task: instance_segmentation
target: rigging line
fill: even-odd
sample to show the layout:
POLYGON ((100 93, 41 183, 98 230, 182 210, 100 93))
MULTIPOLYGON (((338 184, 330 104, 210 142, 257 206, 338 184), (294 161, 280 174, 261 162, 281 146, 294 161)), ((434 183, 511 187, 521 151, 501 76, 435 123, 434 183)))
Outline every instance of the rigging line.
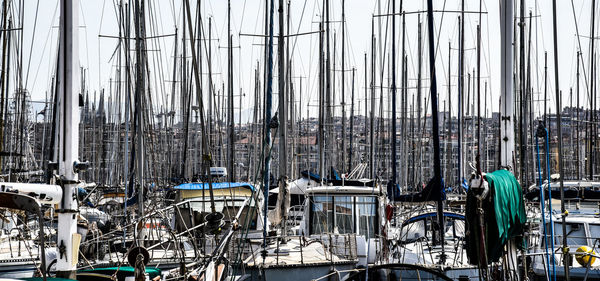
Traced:
MULTIPOLYGON (((85 54, 86 52, 86 57, 87 69, 89 70, 90 61, 89 58, 89 50, 88 33, 87 28, 84 28, 83 32, 85 33, 85 45, 86 49, 85 54)), ((82 22, 84 27, 87 27, 87 24, 85 20, 85 14, 83 10, 83 4, 82 2, 79 6, 79 8, 81 15, 82 22)), ((80 67, 82 67, 81 65, 80 63, 80 67)))
MULTIPOLYGON (((162 54, 161 42, 165 42, 159 38, 155 37, 150 40, 148 40, 153 47, 153 49, 157 49, 160 51, 152 53, 152 58, 155 71, 153 72, 154 78, 155 92, 156 98, 160 98, 166 101, 166 95, 167 91, 165 89, 166 83, 162 83, 158 84, 158 81, 162 81, 165 77, 164 72, 164 62, 162 54)), ((149 17, 149 23, 150 35, 154 34, 158 36, 158 34, 163 33, 162 25, 158 24, 157 16, 155 11, 157 11, 159 17, 161 9, 153 9, 153 5, 151 1, 148 3, 149 17), (161 26, 161 31, 156 29, 161 26)), ((162 46, 166 49, 166 45, 162 46)))
POLYGON ((39 0, 37 0, 36 9, 34 20, 33 32, 32 33, 30 49, 28 63, 27 71, 26 75, 25 84, 27 85, 28 80, 29 76, 30 68, 32 57, 32 53, 33 49, 34 41, 38 19, 39 5, 39 0))
MULTIPOLYGON (((577 38, 578 48, 579 46, 579 51, 582 52, 580 35, 579 31, 577 18, 576 16, 574 4, 573 0, 570 0, 573 14, 577 38)), ((583 61, 582 55, 577 57, 581 58, 581 66, 583 71, 584 83, 588 98, 588 100, 591 100, 590 91, 588 87, 588 80, 585 68, 585 64, 583 61)), ((557 71, 559 70, 554 70, 557 71)))
MULTIPOLYGON (((295 50, 296 45, 298 40, 297 36, 295 39, 294 37, 294 43, 293 43, 291 52, 290 57, 293 57, 295 50)), ((303 7, 299 21, 299 23, 301 23, 303 19, 305 11, 307 0, 305 0, 304 3, 303 7)), ((301 24, 298 24, 298 27, 296 33, 300 33, 300 30, 301 24)), ((289 14, 289 11, 288 12, 289 14)))
POLYGON ((243 26, 243 24, 245 16, 246 6, 247 0, 244 0, 242 11, 242 13, 239 26, 238 30, 241 30, 241 26, 243 26))
MULTIPOLYGON (((98 85, 99 89, 102 89, 101 82, 101 69, 100 42, 100 38, 98 38, 98 85)), ((106 0, 104 0, 103 3, 101 14, 100 25, 99 23, 98 33, 100 34, 103 21, 104 13, 105 8, 106 0)))
MULTIPOLYGON (((44 43, 44 45, 42 49, 42 57, 39 62, 32 84, 31 88, 34 89, 36 84, 37 79, 39 72, 42 67, 41 66, 44 58, 43 54, 44 54, 48 43, 50 40, 50 39, 52 32, 52 27, 49 27, 50 31, 49 29, 50 32, 47 33, 46 39, 44 43)), ((52 19, 55 19, 56 17, 57 6, 55 6, 55 9, 53 14, 52 19)), ((31 53, 30 56, 31 58, 31 53)), ((53 56, 48 56, 51 57, 53 56)))
MULTIPOLYGON (((444 61, 443 58, 438 60, 437 59, 438 52, 441 52, 440 41, 440 39, 439 39, 442 33, 441 31, 442 29, 445 14, 445 9, 447 1, 448 0, 444 0, 444 3, 442 9, 442 13, 439 25, 438 32, 436 40, 436 44, 434 58, 442 64, 442 69, 445 69, 444 61)), ((441 75, 444 76, 446 75, 441 75)))

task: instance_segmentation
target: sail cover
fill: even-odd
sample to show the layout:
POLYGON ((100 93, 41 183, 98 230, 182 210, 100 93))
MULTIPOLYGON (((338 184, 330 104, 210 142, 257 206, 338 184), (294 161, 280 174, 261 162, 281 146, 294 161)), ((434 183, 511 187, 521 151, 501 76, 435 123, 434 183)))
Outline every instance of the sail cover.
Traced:
MULTIPOLYGON (((485 175, 485 179, 489 183, 490 193, 488 197, 482 200, 482 207, 484 211, 483 218, 483 226, 486 230, 485 244, 488 262, 497 262, 502 255, 505 244, 512 238, 516 238, 516 245, 523 247, 525 246, 522 235, 526 221, 526 215, 524 206, 523 195, 521 186, 512 173, 506 170, 499 170, 485 175)), ((481 251, 480 247, 481 231, 478 217, 476 191, 471 188, 467 194, 466 217, 469 231, 466 238, 467 242, 467 252, 470 263, 474 264, 478 264, 481 251)))

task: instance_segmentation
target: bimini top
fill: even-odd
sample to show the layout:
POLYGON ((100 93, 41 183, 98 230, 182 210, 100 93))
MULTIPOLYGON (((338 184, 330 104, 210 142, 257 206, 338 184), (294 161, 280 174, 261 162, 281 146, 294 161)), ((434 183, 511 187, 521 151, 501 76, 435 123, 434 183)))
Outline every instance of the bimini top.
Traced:
MULTIPOLYGON (((212 183, 213 190, 219 189, 242 188, 247 188, 254 192, 254 186, 248 183, 238 182, 219 182, 215 183, 212 183)), ((209 183, 185 183, 175 186, 174 189, 179 190, 209 190, 209 183)))

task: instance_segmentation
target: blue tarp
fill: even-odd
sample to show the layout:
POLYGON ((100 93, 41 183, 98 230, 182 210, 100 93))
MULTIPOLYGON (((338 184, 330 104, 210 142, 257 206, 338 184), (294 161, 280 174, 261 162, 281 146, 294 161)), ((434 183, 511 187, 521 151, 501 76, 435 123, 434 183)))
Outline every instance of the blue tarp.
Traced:
POLYGON ((333 167, 331 167, 331 175, 334 180, 341 180, 341 178, 337 170, 333 167))
POLYGON ((321 180, 321 178, 319 174, 310 172, 311 171, 306 170, 304 171, 302 171, 301 174, 302 176, 308 178, 317 182, 320 182, 321 180))
MULTIPOLYGON (((219 189, 236 188, 241 187, 251 189, 249 190, 254 191, 254 186, 248 183, 232 182, 218 182, 216 183, 212 183, 212 188, 215 189, 219 189)), ((174 189, 179 190, 206 190, 210 189, 208 183, 186 183, 175 186, 174 189)))

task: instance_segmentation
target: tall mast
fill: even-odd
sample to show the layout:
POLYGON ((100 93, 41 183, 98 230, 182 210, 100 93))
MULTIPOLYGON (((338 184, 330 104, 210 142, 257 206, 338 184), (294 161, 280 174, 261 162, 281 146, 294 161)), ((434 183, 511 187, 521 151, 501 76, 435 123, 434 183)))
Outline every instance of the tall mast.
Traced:
POLYGON ((480 0, 479 7, 479 23, 477 26, 477 87, 476 91, 477 95, 477 146, 478 148, 476 154, 476 165, 478 173, 481 174, 481 157, 480 152, 482 148, 481 133, 481 7, 481 0, 480 0))
POLYGON ((285 42, 284 35, 284 0, 279 0, 278 14, 279 24, 278 47, 278 100, 279 106, 278 110, 279 114, 279 129, 278 127, 279 135, 279 180, 282 181, 287 177, 287 167, 288 163, 287 154, 287 105, 288 105, 285 86, 285 61, 284 46, 285 42))
MULTIPOLYGON (((438 116, 437 87, 435 64, 435 52, 433 18, 433 5, 432 0, 428 0, 427 5, 428 33, 430 70, 431 88, 430 92, 431 94, 432 130, 434 162, 434 171, 433 184, 438 187, 439 190, 432 192, 439 192, 439 195, 434 195, 434 197, 438 197, 437 204, 437 215, 439 226, 444 226, 443 205, 444 196, 443 195, 444 186, 442 178, 440 155, 439 123, 438 116)), ((440 255, 440 264, 444 264, 446 257, 444 251, 444 231, 438 231, 440 244, 442 251, 440 255)))
POLYGON ((374 138, 374 126, 375 104, 375 65, 376 45, 376 41, 374 31, 374 19, 372 19, 372 39, 371 46, 372 50, 371 57, 371 81, 370 85, 371 91, 371 105, 370 118, 369 147, 370 151, 369 156, 369 161, 370 173, 369 175, 371 179, 375 179, 375 162, 374 158, 375 154, 374 147, 375 147, 374 138))
POLYGON ((324 76, 325 78, 324 70, 324 66, 323 47, 324 43, 323 36, 323 21, 319 25, 319 104, 319 111, 318 134, 319 156, 319 175, 322 183, 325 171, 325 160, 324 156, 325 144, 324 138, 325 108, 324 76))
POLYGON ((514 147, 515 143, 514 136, 514 103, 513 80, 513 55, 514 49, 512 48, 513 38, 513 0, 503 0, 501 3, 501 114, 500 123, 501 127, 500 132, 501 137, 500 167, 513 167, 514 155, 514 147))
MULTIPOLYGON (((188 155, 188 150, 190 137, 189 136, 189 129, 191 118, 191 91, 188 91, 187 72, 187 45, 186 32, 183 32, 182 39, 181 78, 181 82, 180 86, 181 92, 181 98, 182 102, 181 107, 183 115, 184 120, 184 143, 182 152, 181 171, 180 175, 184 180, 188 181, 190 180, 188 170, 189 172, 188 155)), ((182 20, 185 31, 186 17, 185 12, 182 16, 182 20)))
MULTIPOLYGON (((285 81, 287 97, 286 108, 287 109, 286 116, 286 122, 284 122, 286 129, 286 141, 287 139, 287 135, 292 135, 292 144, 289 150, 286 150, 286 157, 291 154, 292 158, 289 165, 289 171, 287 171, 286 176, 289 174, 294 175, 296 174, 296 169, 294 164, 297 163, 297 157, 295 157, 296 139, 295 123, 296 121, 295 97, 292 78, 292 64, 290 56, 290 44, 285 44, 286 49, 285 53, 287 65, 286 70, 286 79, 285 81), (289 121, 289 131, 287 127, 289 121)), ((291 1, 288 0, 287 5, 286 26, 288 37, 290 33, 290 22, 291 8, 290 10, 291 1)))
POLYGON ((463 149, 462 137, 463 133, 463 107, 464 103, 463 99, 464 95, 464 32, 464 11, 465 1, 461 0, 461 14, 459 17, 459 41, 458 76, 458 121, 458 133, 457 131, 458 139, 458 186, 462 185, 463 175, 463 157, 462 153, 463 149))
POLYGON ((364 56, 364 107, 365 105, 364 114, 364 138, 365 144, 368 144, 367 139, 368 125, 367 127, 368 113, 368 87, 369 89, 368 80, 368 65, 367 61, 368 61, 367 57, 367 53, 365 51, 364 56))
POLYGON ((590 160, 589 173, 589 179, 592 180, 594 179, 595 168, 595 164, 597 131, 597 127, 594 122, 596 121, 596 90, 595 92, 596 85, 595 81, 596 77, 595 72, 595 38, 595 15, 596 5, 595 7, 596 0, 592 0, 591 13, 591 22, 590 29, 591 27, 590 48, 590 76, 591 102, 591 106, 590 125, 591 139, 587 140, 590 142, 590 147, 589 156, 590 160))
POLYGON ((351 100, 350 121, 350 128, 349 143, 350 141, 349 148, 348 171, 352 170, 353 147, 354 125, 354 121, 355 99, 355 68, 352 68, 352 77, 351 96, 351 100))
POLYGON ((391 154, 392 174, 391 183, 388 189, 391 187, 392 192, 391 197, 395 198, 396 189, 395 186, 397 182, 397 172, 396 147, 397 143, 396 136, 396 73, 396 44, 395 46, 396 38, 396 17, 394 14, 396 11, 396 1, 394 0, 392 2, 392 49, 391 68, 392 82, 391 80, 392 100, 391 125, 392 129, 391 142, 391 154))
MULTIPOLYGON (((208 137, 210 142, 214 142, 213 137, 214 132, 213 127, 213 110, 214 103, 213 99, 215 98, 214 91, 214 87, 212 79, 212 21, 212 17, 209 17, 208 38, 208 55, 207 60, 209 92, 208 93, 208 104, 207 115, 208 137)), ((203 153, 208 154, 213 154, 209 151, 203 151, 203 153)))
POLYGON ((228 78, 228 103, 229 129, 228 136, 229 134, 228 157, 229 161, 228 162, 229 168, 228 166, 229 180, 231 182, 235 182, 235 139, 234 135, 235 133, 234 108, 233 87, 232 52, 232 45, 231 22, 231 0, 228 0, 228 78))
POLYGON ((342 131, 341 135, 342 141, 342 161, 341 170, 344 172, 349 172, 350 166, 346 168, 344 167, 346 163, 346 146, 345 142, 346 136, 346 123, 345 100, 345 0, 342 0, 342 19, 341 23, 342 25, 341 30, 342 28, 341 42, 342 40, 341 47, 341 85, 341 98, 342 120, 342 131))
MULTIPOLYGON (((8 67, 6 62, 8 49, 7 46, 7 39, 9 31, 2 36, 2 65, 0 81, 0 151, 4 151, 4 127, 6 123, 4 118, 5 114, 5 104, 8 103, 7 94, 4 86, 5 82, 8 78, 5 69, 8 67)), ((7 14, 7 10, 8 0, 4 0, 2 4, 3 8, 2 16, 3 20, 3 25, 2 23, 3 30, 7 30, 7 21, 8 17, 7 14)), ((0 154, 0 167, 4 166, 2 162, 3 158, 0 154)), ((0 168, 0 172, 2 169, 0 168)))
MULTIPOLYGON (((265 145, 263 146, 268 150, 271 146, 271 131, 270 131, 272 99, 272 81, 273 75, 272 71, 273 65, 273 32, 274 0, 270 1, 269 18, 269 25, 268 43, 267 74, 265 104, 264 131, 265 129, 264 141, 265 145)), ((266 257, 267 251, 266 252, 267 242, 267 221, 268 199, 269 190, 270 168, 270 160, 271 158, 267 151, 262 151, 265 155, 264 162, 263 187, 264 196, 263 223, 263 262, 266 257)))
POLYGON ((406 188, 408 181, 408 166, 406 162, 407 158, 407 144, 406 140, 407 136, 406 126, 407 112, 407 105, 408 101, 407 96, 407 59, 405 46, 406 32, 406 24, 405 20, 406 16, 401 6, 402 16, 402 77, 401 106, 401 135, 403 136, 401 139, 401 151, 402 159, 401 168, 402 166, 401 173, 402 187, 406 188))
POLYGON ((527 146, 526 135, 526 101, 525 94, 526 90, 525 79, 525 19, 524 21, 525 13, 525 1, 521 0, 520 3, 520 19, 519 26, 520 30, 519 43, 519 81, 518 79, 519 87, 519 125, 518 129, 519 135, 519 176, 518 178, 524 183, 526 183, 527 163, 526 150, 527 152, 526 144, 527 146))
MULTIPOLYGON (((423 58, 422 41, 422 25, 420 17, 420 14, 418 14, 418 36, 417 49, 418 53, 417 58, 417 81, 416 114, 417 130, 419 135, 421 132, 421 114, 422 106, 421 108, 422 94, 422 62, 423 58)), ((415 183, 419 182, 422 178, 422 170, 421 165, 417 165, 413 171, 415 178, 415 183)), ((417 160, 420 163, 422 159, 421 138, 422 137, 417 137, 417 160)))
POLYGON ((580 133, 579 129, 580 113, 579 87, 580 81, 579 82, 580 76, 580 67, 579 63, 580 51, 578 51, 577 54, 577 58, 576 81, 576 87, 577 105, 576 128, 575 133, 576 131, 576 170, 577 180, 581 180, 580 157, 580 138, 579 140, 580 133))
MULTIPOLYGON (((286 181, 287 175, 287 167, 288 163, 287 156, 287 107, 288 103, 286 94, 285 83, 285 65, 284 46, 285 42, 284 35, 284 0, 279 0, 278 14, 279 24, 278 49, 278 56, 279 60, 278 65, 278 78, 279 88, 278 92, 279 98, 279 134, 279 191, 284 199, 287 197, 286 181)), ((285 202, 287 201, 285 199, 280 203, 281 225, 283 229, 282 235, 286 235, 286 216, 287 210, 285 202)))
POLYGON ((80 117, 78 104, 79 90, 79 59, 78 44, 79 40, 78 31, 79 0, 61 0, 60 5, 60 34, 58 72, 58 81, 57 94, 58 98, 57 109, 59 118, 58 129, 58 166, 63 188, 63 197, 56 212, 58 215, 57 244, 64 248, 64 252, 58 258, 56 268, 58 277, 75 279, 75 271, 78 258, 77 251, 79 246, 72 237, 78 236, 76 215, 78 211, 78 204, 75 195, 77 191, 78 176, 79 126, 80 117))
MULTIPOLYGON (((547 108, 548 110, 547 103, 548 100, 547 93, 547 52, 544 52, 544 102, 543 100, 544 111, 543 122, 545 127, 548 128, 548 135, 550 132, 549 127, 550 127, 548 123, 547 122, 547 113, 548 115, 547 108)), ((543 170, 544 178, 547 178, 547 169, 541 169, 543 170)), ((549 165, 545 159, 544 157, 544 161, 545 165, 549 165)), ((545 152, 548 153, 550 152, 545 152)))
MULTIPOLYGON (((557 26, 556 5, 556 0, 552 0, 553 18, 553 36, 554 64, 554 68, 556 100, 557 129, 558 143, 558 167, 560 176, 559 179, 560 186, 561 206, 562 221, 561 225, 563 234, 567 233, 566 230, 566 223, 565 221, 566 213, 564 195, 564 172, 563 174, 562 140, 561 95, 559 84, 559 76, 558 71, 559 67, 558 60, 557 26)), ((562 235, 562 243, 563 253, 566 253, 567 257, 563 258, 565 280, 570 281, 569 272, 570 256, 568 252, 569 250, 567 242, 567 235, 562 235)), ((594 10, 595 6, 591 8, 594 10)), ((593 37, 593 31, 592 33, 592 39, 593 37)))
MULTIPOLYGON (((326 111, 326 123, 330 128, 327 135, 327 142, 326 149, 334 149, 333 142, 333 134, 332 97, 332 90, 331 83, 332 79, 331 74, 331 59, 330 50, 331 46, 330 41, 330 0, 325 0, 325 28, 326 57, 325 61, 326 65, 325 68, 326 80, 326 103, 325 107, 326 111)), ((331 153, 330 156, 334 158, 329 161, 329 165, 332 166, 336 163, 335 157, 336 153, 331 153)))
POLYGON ((145 153, 143 133, 145 128, 144 123, 144 116, 143 112, 144 108, 144 96, 146 83, 144 70, 146 65, 145 50, 145 18, 144 14, 145 4, 145 0, 136 0, 134 8, 135 13, 136 37, 136 86, 135 90, 136 126, 136 163, 137 167, 136 174, 139 186, 138 193, 138 214, 140 218, 144 216, 144 155, 145 153))
MULTIPOLYGON (((124 175, 123 179, 125 187, 125 195, 133 194, 133 189, 129 189, 133 186, 133 182, 130 178, 129 172, 132 171, 133 163, 130 164, 129 160, 130 126, 132 118, 131 115, 131 86, 130 88, 131 80, 130 70, 131 62, 131 58, 129 55, 125 55, 125 73, 126 74, 125 81, 126 88, 125 109, 125 116, 124 121, 125 125, 124 150, 124 175)), ((131 38, 130 17, 131 6, 126 3, 125 5, 126 15, 124 19, 126 26, 124 26, 125 30, 125 38, 131 38)), ((124 40, 124 46, 123 48, 124 54, 127 54, 130 49, 130 40, 124 40)), ((127 214, 127 199, 124 203, 125 210, 125 214, 127 214)), ((124 229, 124 236, 126 233, 124 229)))
POLYGON ((447 89, 448 93, 447 97, 448 101, 448 113, 447 111, 448 117, 447 134, 446 155, 447 153, 446 160, 446 171, 447 175, 446 178, 446 182, 452 184, 451 178, 452 174, 451 163, 450 159, 452 156, 452 130, 451 97, 451 52, 452 50, 450 41, 448 43, 448 82, 447 89))
MULTIPOLYGON (((202 54, 202 50, 201 46, 203 26, 202 18, 201 13, 201 0, 197 0, 197 32, 198 40, 196 40, 196 56, 198 60, 199 73, 203 73, 202 54)), ((196 144, 196 149, 194 165, 194 173, 198 175, 198 171, 196 167, 198 158, 198 149, 200 149, 200 154, 204 153, 201 145, 196 144)), ((203 91, 204 87, 203 86, 203 82, 202 75, 200 75, 200 84, 199 91, 196 93, 198 101, 204 98, 203 91)), ((195 129, 197 126, 198 120, 198 111, 196 111, 196 124, 195 129)), ((205 132, 199 137, 203 138, 207 137, 205 132)), ((195 138, 196 142, 198 138, 197 135, 195 138)), ((199 110, 199 103, 198 106, 198 110, 199 110)), ((195 132, 199 131, 196 129, 195 132)))

